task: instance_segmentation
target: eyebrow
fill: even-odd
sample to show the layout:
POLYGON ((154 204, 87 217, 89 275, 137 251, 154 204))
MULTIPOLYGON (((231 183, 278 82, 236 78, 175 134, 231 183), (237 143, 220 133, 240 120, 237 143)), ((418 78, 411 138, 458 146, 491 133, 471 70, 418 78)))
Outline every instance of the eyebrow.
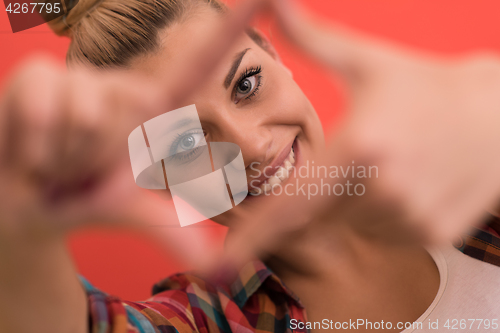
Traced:
POLYGON ((168 137, 172 137, 179 134, 179 131, 184 129, 182 128, 193 125, 197 128, 201 129, 201 125, 199 121, 199 119, 195 119, 191 117, 184 117, 184 118, 176 120, 175 120, 171 123, 170 123, 162 129, 163 131, 161 135, 162 138, 168 137))
POLYGON ((184 118, 175 122, 170 126, 169 127, 169 131, 180 129, 183 127, 190 125, 196 122, 196 120, 191 118, 184 118))
POLYGON ((246 53, 251 48, 247 48, 237 54, 227 75, 224 81, 224 87, 227 89, 230 85, 234 77, 243 58, 246 53))

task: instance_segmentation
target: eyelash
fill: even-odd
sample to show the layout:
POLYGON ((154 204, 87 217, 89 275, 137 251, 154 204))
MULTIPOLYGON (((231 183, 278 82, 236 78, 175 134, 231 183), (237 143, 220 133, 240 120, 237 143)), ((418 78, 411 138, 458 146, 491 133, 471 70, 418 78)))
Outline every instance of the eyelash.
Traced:
MULTIPOLYGON (((178 134, 176 136, 170 147, 170 155, 169 159, 172 160, 184 161, 189 160, 192 156, 196 154, 201 147, 199 146, 192 149, 186 153, 180 154, 182 153, 175 153, 175 149, 177 148, 180 143, 181 139, 185 137, 186 136, 194 134, 200 134, 200 130, 193 130, 178 134)), ((204 137, 207 134, 203 131, 204 137)))
POLYGON ((259 65, 260 66, 247 68, 240 76, 236 82, 233 90, 233 94, 237 94, 236 93, 237 88, 241 82, 248 78, 253 76, 257 76, 257 84, 255 88, 253 89, 252 93, 245 97, 243 98, 250 101, 258 92, 262 84, 261 80, 261 76, 259 75, 262 71, 262 67, 259 65))
MULTIPOLYGON (((243 73, 242 73, 236 82, 233 90, 233 94, 236 94, 236 90, 240 83, 246 79, 250 77, 257 76, 257 81, 256 85, 253 90, 248 96, 244 97, 245 100, 251 100, 255 96, 256 96, 262 84, 261 80, 261 76, 257 75, 262 72, 261 66, 247 68, 243 73)), ((194 148, 185 154, 175 154, 172 149, 176 148, 180 143, 181 139, 187 135, 196 134, 200 134, 195 131, 189 131, 184 133, 178 134, 171 145, 171 159, 182 161, 188 160, 194 155, 198 152, 199 147, 194 148)))

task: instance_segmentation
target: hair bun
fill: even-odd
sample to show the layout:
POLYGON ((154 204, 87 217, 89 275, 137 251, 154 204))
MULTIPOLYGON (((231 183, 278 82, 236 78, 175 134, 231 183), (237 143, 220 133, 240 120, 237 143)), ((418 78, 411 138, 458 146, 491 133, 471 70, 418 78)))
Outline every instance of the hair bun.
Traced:
MULTIPOLYGON (((71 29, 77 25, 84 17, 88 15, 100 6, 105 0, 62 0, 60 1, 65 12, 65 14, 54 19, 46 18, 49 26, 57 35, 62 36, 66 36, 71 37, 71 29)), ((49 0, 45 0, 46 3, 55 1, 49 0)))

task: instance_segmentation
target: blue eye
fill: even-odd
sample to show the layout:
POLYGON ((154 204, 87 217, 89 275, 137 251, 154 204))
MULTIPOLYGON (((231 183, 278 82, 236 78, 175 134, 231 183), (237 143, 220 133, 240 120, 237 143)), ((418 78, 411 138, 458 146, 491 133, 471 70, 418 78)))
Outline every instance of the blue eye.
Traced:
POLYGON ((184 160, 193 156, 197 151, 203 141, 204 137, 203 129, 198 129, 185 132, 179 135, 172 144, 170 150, 170 155, 173 159, 177 159, 184 160))
POLYGON ((189 150, 194 148, 196 144, 196 139, 193 135, 190 135, 183 137, 179 144, 179 148, 185 150, 189 150))
POLYGON ((237 81, 235 87, 234 86, 233 99, 235 105, 243 99, 247 99, 249 100, 258 93, 259 88, 261 85, 261 74, 262 70, 260 66, 255 68, 253 67, 245 70, 237 81))
POLYGON ((244 80, 238 83, 237 89, 237 93, 245 95, 252 91, 254 88, 256 84, 256 80, 255 76, 250 77, 244 79, 244 80))

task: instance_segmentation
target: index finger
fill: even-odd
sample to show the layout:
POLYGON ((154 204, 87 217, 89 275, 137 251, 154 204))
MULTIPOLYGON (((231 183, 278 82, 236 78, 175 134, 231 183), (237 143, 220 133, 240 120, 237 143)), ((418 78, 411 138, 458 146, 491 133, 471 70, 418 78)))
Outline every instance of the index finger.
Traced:
POLYGON ((364 35, 338 23, 324 21, 306 10, 293 1, 285 0, 271 0, 272 9, 276 16, 280 27, 287 38, 293 43, 311 56, 327 66, 342 77, 354 90, 358 88, 374 74, 382 65, 390 63, 396 50, 395 45, 364 35))

